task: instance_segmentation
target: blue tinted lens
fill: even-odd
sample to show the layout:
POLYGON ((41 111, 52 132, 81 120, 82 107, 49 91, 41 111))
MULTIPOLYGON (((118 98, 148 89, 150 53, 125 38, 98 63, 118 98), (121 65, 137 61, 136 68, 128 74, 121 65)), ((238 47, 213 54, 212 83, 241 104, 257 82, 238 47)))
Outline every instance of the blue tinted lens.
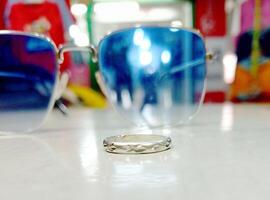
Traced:
POLYGON ((2 33, 0 36, 0 122, 1 124, 0 131, 23 131, 34 128, 40 125, 45 116, 50 105, 56 79, 57 71, 56 53, 53 45, 45 39, 37 37, 18 34, 8 34, 2 33))
POLYGON ((153 126, 167 125, 181 122, 186 120, 192 116, 197 110, 203 97, 206 72, 205 59, 206 54, 203 39, 197 34, 188 30, 163 27, 143 27, 141 28, 132 28, 123 30, 113 33, 102 40, 99 46, 99 63, 101 72, 105 82, 106 91, 109 98, 119 111, 129 119, 137 123, 147 124, 153 126))

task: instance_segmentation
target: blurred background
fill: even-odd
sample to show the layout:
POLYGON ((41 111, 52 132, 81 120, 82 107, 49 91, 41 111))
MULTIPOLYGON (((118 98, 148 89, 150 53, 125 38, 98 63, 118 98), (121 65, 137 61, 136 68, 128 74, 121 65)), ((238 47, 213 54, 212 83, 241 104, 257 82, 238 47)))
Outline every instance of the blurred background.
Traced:
MULTIPOLYGON (((270 98, 270 72, 268 63, 270 51, 267 27, 270 26, 270 16, 269 12, 270 0, 150 0, 126 1, 98 0, 94 1, 86 0, 0 0, 0 29, 18 30, 42 33, 51 37, 57 46, 64 43, 74 43, 80 46, 85 46, 91 44, 98 46, 99 41, 107 34, 121 28, 140 25, 161 25, 194 28, 199 29, 205 39, 207 51, 214 54, 214 60, 207 64, 207 89, 205 103, 221 103, 226 101, 237 102, 268 102, 270 98)), ((98 68, 96 64, 92 62, 88 53, 75 52, 67 55, 65 61, 61 67, 61 71, 67 70, 71 77, 68 89, 64 95, 65 101, 69 104, 82 105, 92 107, 106 107, 106 101, 97 84, 95 73, 98 68)))

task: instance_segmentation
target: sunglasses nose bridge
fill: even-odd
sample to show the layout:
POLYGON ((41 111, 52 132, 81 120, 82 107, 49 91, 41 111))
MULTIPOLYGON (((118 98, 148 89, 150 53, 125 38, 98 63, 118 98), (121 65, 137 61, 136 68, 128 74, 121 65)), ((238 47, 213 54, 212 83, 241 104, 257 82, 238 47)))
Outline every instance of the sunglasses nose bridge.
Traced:
POLYGON ((60 47, 58 53, 58 57, 60 65, 64 60, 64 54, 65 52, 80 51, 87 51, 91 53, 91 58, 93 62, 97 62, 98 58, 98 56, 97 49, 92 45, 81 47, 73 45, 64 45, 60 47))

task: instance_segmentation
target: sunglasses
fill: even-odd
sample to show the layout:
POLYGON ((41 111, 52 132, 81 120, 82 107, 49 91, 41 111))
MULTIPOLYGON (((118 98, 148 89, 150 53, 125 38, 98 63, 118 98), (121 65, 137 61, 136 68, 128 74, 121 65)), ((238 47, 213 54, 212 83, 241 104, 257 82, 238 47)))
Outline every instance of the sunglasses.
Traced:
POLYGON ((66 45, 57 49, 54 43, 45 36, 11 31, 0 31, 0 121, 1 125, 0 131, 9 132, 28 131, 36 129, 41 125, 56 101, 61 95, 67 80, 65 73, 59 74, 59 64, 63 61, 64 53, 70 51, 90 51, 93 60, 98 61, 99 69, 97 77, 102 89, 111 103, 122 116, 138 125, 147 125, 151 127, 174 125, 188 120, 193 117, 202 103, 205 91, 206 65, 206 60, 212 57, 206 53, 203 37, 193 30, 168 27, 137 27, 124 29, 111 33, 101 40, 97 49, 93 46, 79 47, 66 45))

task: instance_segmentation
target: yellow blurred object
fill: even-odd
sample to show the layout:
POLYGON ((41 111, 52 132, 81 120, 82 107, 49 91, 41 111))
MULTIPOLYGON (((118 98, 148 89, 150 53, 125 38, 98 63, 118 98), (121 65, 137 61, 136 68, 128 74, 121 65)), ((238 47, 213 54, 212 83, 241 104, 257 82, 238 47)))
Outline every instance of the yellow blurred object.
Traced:
POLYGON ((85 105, 90 107, 103 108, 107 106, 107 102, 105 98, 102 95, 95 91, 90 88, 83 86, 71 84, 68 87, 71 91, 75 93, 78 97, 84 104, 85 105))

